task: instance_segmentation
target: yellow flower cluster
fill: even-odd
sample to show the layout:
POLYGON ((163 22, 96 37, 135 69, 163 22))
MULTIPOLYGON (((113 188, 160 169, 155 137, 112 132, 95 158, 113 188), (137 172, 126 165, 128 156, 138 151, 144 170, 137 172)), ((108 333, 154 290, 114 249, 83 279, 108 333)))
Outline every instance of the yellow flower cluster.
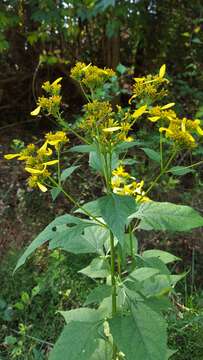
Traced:
POLYGON ((108 81, 113 77, 115 76, 115 72, 113 70, 106 68, 108 69, 103 69, 99 68, 96 66, 92 66, 91 64, 87 65, 85 63, 79 62, 72 68, 71 73, 71 77, 80 82, 88 88, 92 90, 94 90, 104 85, 104 83, 108 81))
POLYGON ((149 110, 148 112, 150 116, 147 118, 152 122, 156 122, 160 120, 162 123, 166 123, 167 127, 164 126, 159 128, 159 132, 165 132, 166 136, 175 142, 176 146, 182 149, 187 148, 185 149, 190 149, 194 148, 197 144, 194 136, 192 135, 194 134, 202 136, 203 135, 203 131, 200 125, 200 119, 193 120, 185 118, 181 119, 177 115, 171 108, 175 103, 171 103, 161 107, 160 106, 156 106, 149 110))
POLYGON ((160 87, 164 84, 169 82, 168 81, 164 76, 165 76, 166 68, 165 64, 159 69, 159 74, 155 75, 148 75, 144 77, 136 78, 134 78, 135 83, 133 87, 133 95, 130 100, 130 102, 135 98, 140 98, 146 102, 156 101, 157 100, 167 95, 167 91, 160 87))
POLYGON ((15 158, 21 161, 24 161, 25 165, 25 169, 30 175, 28 179, 28 183, 29 187, 34 188, 38 187, 41 191, 46 192, 47 188, 45 184, 50 175, 51 175, 47 168, 48 167, 57 164, 59 160, 50 160, 53 153, 53 149, 49 146, 53 146, 57 151, 59 146, 59 145, 64 143, 68 141, 68 139, 65 133, 61 131, 59 131, 54 134, 53 133, 49 133, 45 135, 45 141, 43 145, 38 149, 34 144, 30 144, 24 149, 20 153, 10 154, 3 156, 8 160, 15 158))
POLYGON ((130 120, 133 121, 132 117, 128 112, 124 118, 119 117, 119 106, 117 114, 114 112, 110 103, 106 101, 101 102, 95 99, 94 101, 85 105, 84 108, 85 113, 83 118, 78 127, 84 131, 87 137, 91 140, 98 140, 100 143, 108 145, 110 143, 114 145, 122 141, 132 141, 133 139, 132 137, 128 136, 128 134, 131 128, 130 120))
POLYGON ((62 97, 60 95, 61 85, 60 83, 62 79, 62 77, 61 77, 57 79, 52 83, 48 81, 47 81, 42 85, 42 89, 46 91, 49 96, 48 97, 44 97, 44 96, 38 98, 37 105, 38 105, 36 109, 34 109, 31 113, 32 116, 36 116, 40 113, 41 109, 45 111, 50 115, 56 116, 59 111, 60 106, 62 97))
POLYGON ((144 181, 139 182, 127 172, 125 170, 123 166, 120 166, 112 172, 112 178, 111 183, 114 194, 115 193, 119 195, 127 195, 132 196, 135 198, 136 202, 146 202, 151 200, 146 196, 145 197, 145 193, 143 189, 144 183, 144 181))

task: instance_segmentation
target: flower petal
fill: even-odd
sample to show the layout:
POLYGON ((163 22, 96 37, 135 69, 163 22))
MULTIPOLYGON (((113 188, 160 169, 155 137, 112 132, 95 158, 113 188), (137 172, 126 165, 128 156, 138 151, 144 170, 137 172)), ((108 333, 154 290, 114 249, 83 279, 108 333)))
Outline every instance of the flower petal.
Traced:
POLYGON ((42 192, 46 192, 48 190, 46 186, 45 186, 39 182, 37 182, 37 184, 39 188, 42 192))
POLYGON ((30 113, 32 116, 36 116, 40 113, 41 107, 40 105, 30 113))
POLYGON ((4 155, 4 157, 6 160, 10 160, 14 158, 18 157, 22 154, 19 153, 15 153, 17 154, 8 154, 4 155))
POLYGON ((160 69, 159 72, 159 77, 162 78, 163 78, 166 72, 166 66, 167 65, 163 64, 160 69))
POLYGON ((147 105, 143 105, 145 106, 141 106, 140 108, 136 109, 134 113, 133 112, 132 117, 137 119, 139 117, 144 113, 145 113, 146 109, 147 109, 147 105))
POLYGON ((165 110, 170 108, 174 106, 175 105, 174 101, 173 103, 169 103, 161 107, 161 110, 165 110))
POLYGON ((33 168, 25 167, 25 170, 30 173, 33 174, 42 174, 44 172, 45 168, 42 170, 37 169, 33 168))

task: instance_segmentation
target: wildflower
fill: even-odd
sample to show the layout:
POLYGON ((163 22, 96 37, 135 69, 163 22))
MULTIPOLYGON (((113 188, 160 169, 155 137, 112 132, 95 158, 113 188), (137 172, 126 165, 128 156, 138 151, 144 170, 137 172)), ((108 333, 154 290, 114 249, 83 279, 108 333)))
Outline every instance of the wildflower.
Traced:
POLYGON ((52 83, 51 84, 48 80, 42 85, 42 89, 43 89, 51 96, 47 97, 43 96, 38 98, 37 105, 38 105, 36 109, 34 109, 31 113, 32 116, 36 116, 39 115, 40 111, 43 110, 48 112, 48 114, 56 115, 59 110, 59 107, 62 99, 60 95, 61 86, 62 85, 58 83, 62 80, 62 77, 61 77, 57 79, 52 83))
POLYGON ((113 70, 109 69, 102 69, 92 65, 91 64, 87 65, 84 63, 78 62, 75 66, 71 71, 71 77, 78 81, 79 81, 87 88, 94 90, 104 85, 104 83, 110 80, 111 80, 111 78, 115 76, 115 72, 113 70))
POLYGON ((52 132, 51 134, 51 132, 45 135, 46 140, 47 144, 49 144, 55 147, 56 151, 58 149, 60 144, 66 143, 68 140, 68 139, 65 132, 61 131, 57 131, 57 132, 53 134, 52 132))
POLYGON ((145 77, 138 78, 134 78, 135 83, 133 87, 133 94, 129 102, 131 103, 134 98, 140 98, 144 99, 147 103, 151 103, 151 102, 163 97, 167 94, 166 90, 161 88, 163 84, 168 82, 168 80, 164 77, 166 70, 166 66, 164 65, 159 69, 159 74, 155 75, 148 75, 145 77))

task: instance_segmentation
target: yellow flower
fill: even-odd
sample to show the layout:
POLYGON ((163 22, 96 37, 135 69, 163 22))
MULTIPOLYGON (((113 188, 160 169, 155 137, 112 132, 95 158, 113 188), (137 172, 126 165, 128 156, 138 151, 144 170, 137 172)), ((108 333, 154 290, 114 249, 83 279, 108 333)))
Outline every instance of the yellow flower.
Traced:
POLYGON ((114 170, 113 170, 112 174, 116 176, 123 177, 129 177, 129 176, 128 172, 126 172, 123 166, 119 166, 119 167, 114 170))
POLYGON ((59 144, 64 143, 68 141, 68 139, 65 132, 61 131, 57 131, 56 133, 49 133, 45 135, 46 140, 47 144, 49 144, 53 146, 57 149, 58 149, 59 144))

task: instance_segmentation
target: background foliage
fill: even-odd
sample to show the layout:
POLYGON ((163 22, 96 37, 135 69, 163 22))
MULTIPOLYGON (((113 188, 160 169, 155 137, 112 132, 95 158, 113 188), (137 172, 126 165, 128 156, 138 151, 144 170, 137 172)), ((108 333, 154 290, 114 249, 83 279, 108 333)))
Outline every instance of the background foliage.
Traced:
POLYGON ((77 60, 94 63, 99 66, 105 66, 115 69, 119 63, 131 68, 132 75, 138 75, 146 71, 151 72, 158 68, 161 64, 166 63, 170 74, 174 77, 174 91, 178 99, 183 101, 183 109, 191 113, 195 109, 200 106, 203 98, 202 87, 203 82, 201 61, 203 57, 202 36, 203 5, 201 0, 192 1, 186 0, 81 0, 64 1, 60 0, 2 0, 0 7, 0 49, 1 55, 0 66, 0 110, 4 111, 3 119, 15 121, 24 119, 28 114, 33 101, 39 90, 39 85, 44 79, 51 78, 59 74, 65 77, 66 88, 65 101, 67 106, 72 110, 75 100, 79 101, 81 95, 78 88, 70 92, 71 81, 69 77, 69 70, 77 60), (194 105, 187 108, 186 98, 194 105))

